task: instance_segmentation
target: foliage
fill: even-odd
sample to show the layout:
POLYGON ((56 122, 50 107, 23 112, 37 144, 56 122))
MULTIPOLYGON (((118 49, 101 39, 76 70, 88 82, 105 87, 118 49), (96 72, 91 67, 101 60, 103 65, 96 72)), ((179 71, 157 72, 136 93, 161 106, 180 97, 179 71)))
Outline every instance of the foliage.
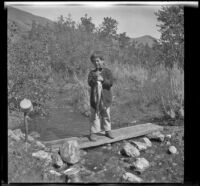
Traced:
POLYGON ((110 17, 105 17, 103 21, 101 26, 100 27, 100 36, 104 38, 109 37, 114 37, 116 36, 118 23, 116 20, 110 17))
POLYGON ((93 32, 95 28, 95 24, 92 23, 92 19, 90 16, 88 19, 87 14, 85 14, 85 17, 81 17, 81 26, 83 26, 84 31, 88 33, 92 33, 93 32))
MULTIPOLYGON (((17 42, 10 40, 8 43, 8 101, 13 99, 17 100, 15 108, 19 108, 19 101, 25 98, 30 99, 33 103, 35 107, 35 110, 40 109, 44 114, 44 111, 41 106, 44 105, 45 100, 49 98, 48 93, 46 89, 48 84, 48 80, 50 76, 51 68, 49 62, 49 58, 47 50, 47 44, 45 40, 44 36, 40 35, 41 32, 40 31, 41 27, 37 27, 33 26, 33 28, 30 32, 30 35, 24 35, 24 37, 20 37, 17 42)), ((8 108, 12 110, 12 106, 13 102, 11 101, 8 108)))
POLYGON ((159 10, 156 14, 157 18, 160 23, 158 26, 159 26, 161 34, 160 43, 161 43, 160 48, 161 53, 158 57, 159 60, 163 61, 166 67, 172 68, 174 64, 176 64, 183 69, 184 65, 184 10, 183 6, 163 6, 161 10, 159 10))

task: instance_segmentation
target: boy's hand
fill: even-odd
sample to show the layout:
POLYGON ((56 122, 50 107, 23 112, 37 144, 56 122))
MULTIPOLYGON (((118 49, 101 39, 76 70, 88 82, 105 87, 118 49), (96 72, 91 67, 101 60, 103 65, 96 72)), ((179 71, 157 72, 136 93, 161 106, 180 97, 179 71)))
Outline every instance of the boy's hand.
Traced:
POLYGON ((97 75, 97 81, 103 81, 103 77, 101 75, 97 75))
POLYGON ((97 72, 95 73, 96 81, 103 81, 103 77, 101 76, 99 72, 97 72))

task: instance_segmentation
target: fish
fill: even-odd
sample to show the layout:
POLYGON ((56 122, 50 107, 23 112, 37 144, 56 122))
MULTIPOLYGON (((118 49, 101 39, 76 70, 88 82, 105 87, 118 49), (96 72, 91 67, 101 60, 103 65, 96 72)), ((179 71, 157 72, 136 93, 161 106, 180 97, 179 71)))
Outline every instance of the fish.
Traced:
MULTIPOLYGON (((100 106, 102 91, 102 83, 99 81, 96 82, 95 92, 95 96, 96 100, 95 98, 96 108, 96 113, 98 117, 99 115, 100 110, 100 106)), ((99 71, 96 72, 99 74, 99 71)))
POLYGON ((97 81, 97 86, 96 87, 97 91, 96 89, 97 96, 96 105, 96 113, 99 117, 100 107, 101 98, 102 88, 102 83, 99 81, 97 81))

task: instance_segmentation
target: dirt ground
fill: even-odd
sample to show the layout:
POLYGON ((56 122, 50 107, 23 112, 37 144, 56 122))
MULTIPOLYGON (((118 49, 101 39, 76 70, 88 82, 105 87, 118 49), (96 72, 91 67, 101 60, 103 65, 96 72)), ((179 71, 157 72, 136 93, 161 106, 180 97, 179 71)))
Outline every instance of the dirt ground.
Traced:
MULTIPOLYGON (((81 160, 76 166, 82 167, 82 168, 78 175, 80 182, 85 183, 97 182, 104 183, 120 183, 127 182, 122 179, 123 172, 130 172, 142 178, 144 182, 150 183, 157 182, 162 183, 166 182, 175 183, 179 183, 183 182, 184 176, 184 126, 164 126, 163 134, 171 134, 171 139, 166 140, 163 142, 152 141, 152 147, 148 147, 146 151, 140 151, 140 156, 145 158, 150 162, 150 167, 142 173, 137 172, 130 166, 134 161, 134 157, 128 157, 120 153, 122 149, 125 141, 121 141, 115 143, 97 147, 84 150, 81 160), (177 148, 178 152, 177 154, 168 154, 169 143, 177 148)), ((8 172, 9 182, 67 182, 65 177, 48 176, 45 172, 48 168, 44 168, 46 163, 35 159, 31 155, 32 152, 36 150, 35 147, 30 147, 28 152, 25 151, 24 143, 20 142, 15 142, 10 139, 8 141, 8 172)), ((142 136, 134 139, 136 141, 141 141, 142 136)), ((126 141, 133 140, 131 139, 126 141)))

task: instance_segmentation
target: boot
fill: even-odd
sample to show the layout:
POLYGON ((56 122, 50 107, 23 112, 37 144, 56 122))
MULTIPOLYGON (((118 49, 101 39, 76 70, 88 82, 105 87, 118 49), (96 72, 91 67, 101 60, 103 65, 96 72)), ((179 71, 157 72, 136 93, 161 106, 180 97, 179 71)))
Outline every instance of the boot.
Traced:
POLYGON ((109 138, 114 139, 115 138, 112 133, 111 131, 105 131, 105 136, 109 138))
POLYGON ((94 133, 91 133, 89 137, 90 141, 97 141, 97 139, 94 133))

